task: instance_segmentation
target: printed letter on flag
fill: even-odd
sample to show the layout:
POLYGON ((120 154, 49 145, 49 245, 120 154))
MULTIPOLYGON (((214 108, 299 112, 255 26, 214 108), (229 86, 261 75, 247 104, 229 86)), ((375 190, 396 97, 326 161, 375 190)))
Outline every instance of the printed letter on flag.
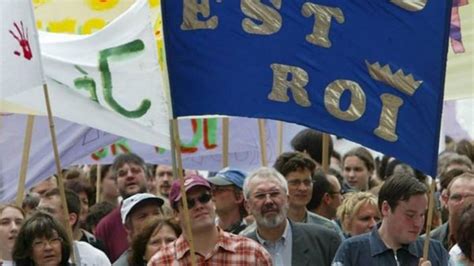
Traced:
POLYGON ((435 175, 447 55, 451 1, 424 1, 422 5, 414 5, 410 0, 384 1, 377 0, 355 1, 313 1, 303 0, 281 1, 228 1, 198 5, 188 1, 164 0, 162 4, 164 32, 174 117, 212 114, 276 119, 296 123, 344 137, 381 152, 395 157, 428 174, 435 175), (248 2, 266 2, 257 4, 248 2))
POLYGON ((40 86, 44 83, 41 65, 41 57, 38 42, 38 38, 33 13, 31 0, 1 0, 0 5, 0 100, 12 95, 17 94, 22 91, 40 86))

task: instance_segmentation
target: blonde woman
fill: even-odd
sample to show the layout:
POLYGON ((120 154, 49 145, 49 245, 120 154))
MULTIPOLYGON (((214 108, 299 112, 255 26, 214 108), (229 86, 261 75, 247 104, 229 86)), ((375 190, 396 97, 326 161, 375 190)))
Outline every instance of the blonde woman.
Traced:
POLYGON ((341 226, 346 236, 349 237, 366 233, 372 230, 380 220, 380 215, 378 207, 377 198, 373 194, 366 192, 354 192, 345 194, 345 198, 337 211, 337 216, 341 224, 341 226))

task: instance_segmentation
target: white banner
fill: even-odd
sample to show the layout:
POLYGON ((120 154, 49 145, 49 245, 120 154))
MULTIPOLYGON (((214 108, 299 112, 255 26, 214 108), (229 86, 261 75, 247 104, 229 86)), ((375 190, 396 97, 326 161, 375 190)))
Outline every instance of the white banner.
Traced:
MULTIPOLYGON (((147 0, 139 0, 124 13, 101 30, 87 36, 68 35, 40 32, 40 38, 44 67, 54 116, 149 144, 170 148, 169 130, 169 108, 165 95, 162 75, 158 61, 156 44, 153 32, 147 0)), ((5 99, 11 103, 25 107, 33 108, 40 114, 45 114, 45 106, 42 90, 32 89, 5 99)))
MULTIPOLYGON (((55 119, 55 123, 58 140, 62 166, 66 168, 71 165, 86 164, 100 164, 111 163, 117 155, 128 152, 133 152, 144 158, 147 163, 171 164, 171 156, 169 150, 122 138, 102 131, 79 125, 60 119, 55 119)), ((209 117, 207 118, 179 119, 183 164, 185 168, 192 169, 216 171, 222 168, 222 118, 209 117)), ((0 202, 7 202, 14 199, 18 182, 26 123, 26 116, 17 114, 0 114, 0 202)), ((229 122, 229 165, 250 172, 261 165, 261 150, 257 120, 246 118, 230 117, 229 122)), ((48 126, 47 117, 36 117, 34 124, 32 144, 26 182, 27 189, 55 172, 55 168, 48 126)), ((474 139, 474 129, 463 131, 461 125, 474 125, 474 117, 467 112, 461 112, 465 115, 460 117, 459 106, 460 102, 446 103, 443 119, 445 120, 443 132, 457 139, 464 138, 474 139)), ((268 164, 272 165, 278 155, 278 122, 266 120, 265 127, 267 158, 268 164)), ((290 140, 304 127, 288 123, 283 123, 283 151, 291 151, 290 140)), ((346 140, 333 137, 334 149, 342 155, 357 144, 346 140)), ((381 155, 373 150, 373 156, 381 155)), ((444 140, 444 135, 440 138, 444 140)))
POLYGON ((24 90, 35 88, 44 84, 44 81, 41 66, 41 58, 31 0, 1 0, 0 5, 0 99, 19 93, 24 90))
MULTIPOLYGON (((26 115, 0 113, 0 204, 14 200, 17 192, 24 138, 27 122, 26 115)), ((117 136, 84 126, 83 126, 57 118, 54 120, 61 163, 62 167, 66 168, 79 158, 117 140, 117 136)), ((47 117, 43 116, 36 116, 34 122, 29 161, 25 186, 27 189, 56 172, 55 164, 49 129, 49 125, 47 117)))

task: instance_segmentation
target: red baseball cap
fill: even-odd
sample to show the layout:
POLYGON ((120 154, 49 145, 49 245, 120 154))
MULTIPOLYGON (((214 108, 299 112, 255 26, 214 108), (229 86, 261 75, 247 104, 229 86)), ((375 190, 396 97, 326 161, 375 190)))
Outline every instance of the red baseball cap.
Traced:
MULTIPOLYGON (((208 181, 203 177, 199 175, 192 175, 185 177, 184 184, 185 192, 189 191, 192 188, 198 186, 202 186, 210 190, 212 188, 211 187, 208 181)), ((169 200, 172 204, 179 201, 181 198, 181 189, 180 180, 175 180, 172 184, 169 196, 169 200)))

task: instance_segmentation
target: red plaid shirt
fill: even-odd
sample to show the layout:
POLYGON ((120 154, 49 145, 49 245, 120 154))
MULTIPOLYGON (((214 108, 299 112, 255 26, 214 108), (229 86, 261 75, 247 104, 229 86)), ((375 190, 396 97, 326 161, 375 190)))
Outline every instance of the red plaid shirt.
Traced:
MULTIPOLYGON (((196 255, 197 265, 252 265, 272 265, 272 260, 270 255, 265 248, 253 240, 245 237, 228 233, 219 228, 218 229, 219 233, 217 242, 213 250, 205 257, 197 252, 196 255)), ((183 234, 177 239, 177 240, 169 244, 156 253, 151 259, 147 266, 178 265, 191 265, 191 261, 190 248, 187 240, 185 240, 183 234)))

